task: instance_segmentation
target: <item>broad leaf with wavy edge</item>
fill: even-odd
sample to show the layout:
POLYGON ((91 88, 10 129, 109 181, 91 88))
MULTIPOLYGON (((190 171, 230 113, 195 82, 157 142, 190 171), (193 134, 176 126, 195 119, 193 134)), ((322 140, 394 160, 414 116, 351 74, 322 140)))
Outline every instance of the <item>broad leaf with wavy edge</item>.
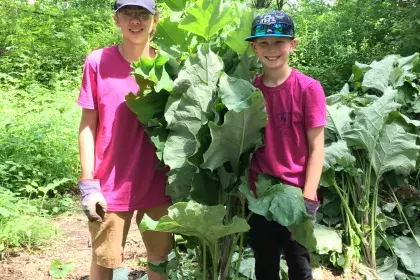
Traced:
POLYGON ((370 69, 364 75, 362 84, 362 88, 366 90, 367 89, 376 89, 383 92, 387 89, 390 83, 390 75, 394 69, 394 64, 396 64, 398 60, 398 55, 390 55, 379 61, 375 61, 369 65, 370 69))
POLYGON ((402 126, 396 123, 392 123, 384 126, 378 138, 373 158, 372 165, 377 175, 380 176, 389 171, 394 170, 396 173, 408 175, 416 168, 416 162, 420 148, 420 146, 416 145, 416 140, 418 136, 414 134, 408 133, 404 130, 402 126))
POLYGON ((165 163, 169 166, 171 170, 168 174, 167 194, 171 195, 174 201, 179 201, 187 198, 190 191, 193 180, 194 174, 198 172, 198 168, 188 159, 198 152, 200 145, 197 135, 201 127, 208 122, 206 115, 212 108, 211 103, 215 96, 215 91, 219 73, 223 68, 220 58, 211 51, 207 45, 203 45, 199 50, 198 54, 188 60, 184 67, 180 72, 178 78, 175 82, 177 92, 184 92, 179 99, 173 96, 169 98, 166 109, 165 116, 167 123, 167 127, 170 131, 163 152, 163 158, 165 163))
POLYGON ((209 126, 211 130, 212 142, 209 148, 204 155, 204 162, 200 167, 213 170, 220 166, 227 161, 232 165, 236 173, 239 169, 240 156, 249 149, 253 149, 262 142, 260 130, 265 127, 267 120, 267 115, 265 109, 265 101, 262 93, 257 91, 252 94, 252 107, 245 109, 239 113, 232 110, 226 113, 224 122, 221 126, 209 121, 209 126))
POLYGON ((179 27, 192 33, 200 36, 204 38, 208 41, 229 23, 233 20, 233 8, 225 4, 224 4, 223 0, 196 0, 193 6, 187 9, 185 18, 181 22, 179 27))
POLYGON ((242 4, 238 3, 235 3, 236 12, 237 16, 236 17, 240 23, 235 24, 235 27, 229 30, 226 40, 226 43, 229 47, 240 55, 244 54, 247 50, 250 44, 243 39, 249 36, 249 30, 251 30, 252 22, 254 18, 252 11, 242 4))
POLYGON ((197 53, 190 56, 185 62, 184 66, 179 73, 177 79, 175 80, 174 91, 176 94, 180 95, 186 92, 189 87, 204 84, 208 86, 211 91, 215 90, 218 82, 220 73, 223 69, 223 64, 222 59, 212 52, 208 44, 202 44, 198 49, 197 53))
POLYGON ((315 251, 316 247, 316 241, 312 224, 310 217, 307 213, 304 203, 302 192, 299 188, 283 184, 271 177, 263 174, 260 174, 256 183, 257 198, 255 198, 254 193, 250 190, 247 181, 240 185, 240 191, 245 196, 248 201, 249 209, 256 214, 264 216, 269 221, 273 220, 286 227, 291 231, 295 240, 311 251, 315 251))
POLYGON ((338 103, 333 105, 327 106, 327 122, 326 129, 327 129, 336 134, 337 134, 339 139, 343 139, 343 134, 351 128, 351 119, 350 114, 352 113, 353 109, 347 106, 338 103))
POLYGON ((396 238, 394 242, 394 247, 395 253, 401 260, 405 268, 416 275, 420 276, 420 265, 419 267, 420 259, 420 248, 418 244, 415 239, 404 236, 399 236, 401 237, 396 238))
POLYGON ((159 221, 155 221, 146 215, 143 219, 140 225, 140 229, 142 232, 147 230, 176 233, 188 236, 195 236, 210 246, 214 246, 218 241, 221 238, 228 235, 248 231, 250 228, 245 219, 239 218, 235 216, 230 224, 225 225, 224 222, 226 211, 223 205, 211 206, 202 205, 194 201, 187 202, 179 202, 169 207, 168 214, 159 219, 159 221))
POLYGON ((323 167, 324 171, 334 167, 334 166, 338 165, 342 167, 351 167, 355 163, 356 159, 350 152, 349 148, 344 140, 339 140, 330 145, 325 147, 324 158, 324 163, 323 167))
POLYGON ((355 111, 356 115, 352 129, 353 130, 347 131, 343 134, 343 138, 345 139, 349 146, 360 146, 365 148, 371 156, 372 155, 380 132, 385 124, 391 112, 398 109, 400 105, 394 102, 396 91, 390 88, 387 88, 382 97, 378 99, 368 106, 355 111))
POLYGON ((160 49, 174 57, 180 57, 183 52, 187 52, 191 41, 191 37, 188 32, 178 27, 179 23, 172 21, 169 17, 159 20, 158 27, 158 31, 154 40, 158 44, 160 49))

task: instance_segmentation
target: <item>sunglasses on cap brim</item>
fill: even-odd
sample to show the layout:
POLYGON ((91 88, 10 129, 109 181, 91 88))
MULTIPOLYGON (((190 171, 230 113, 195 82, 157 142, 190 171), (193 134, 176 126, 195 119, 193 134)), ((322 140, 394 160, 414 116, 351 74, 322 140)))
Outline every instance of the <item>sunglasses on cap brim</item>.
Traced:
POLYGON ((274 35, 282 35, 293 38, 293 34, 291 26, 289 24, 281 23, 276 23, 272 24, 268 24, 270 25, 264 24, 259 24, 252 27, 252 36, 274 35))

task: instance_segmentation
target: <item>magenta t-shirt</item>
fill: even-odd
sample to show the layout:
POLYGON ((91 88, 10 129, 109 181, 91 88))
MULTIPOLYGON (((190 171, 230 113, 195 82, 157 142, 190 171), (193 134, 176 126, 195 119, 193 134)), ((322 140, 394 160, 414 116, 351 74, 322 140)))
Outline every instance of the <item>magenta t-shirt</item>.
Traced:
POLYGON ((324 92, 320 83, 316 80, 303 74, 293 68, 291 74, 281 85, 273 87, 268 87, 263 84, 262 75, 258 76, 254 81, 254 85, 261 90, 265 98, 268 117, 268 123, 265 129, 265 146, 259 149, 253 156, 250 177, 251 183, 251 188, 255 190, 254 183, 259 173, 265 173, 275 177, 288 184, 300 187, 304 187, 306 176, 306 169, 309 153, 306 133, 308 129, 326 125, 326 100, 324 92))
POLYGON ((77 103, 84 109, 94 109, 98 111, 97 133, 95 143, 95 161, 94 178, 99 179, 101 184, 101 190, 108 204, 108 211, 128 211, 148 208, 161 205, 168 202, 170 198, 165 195, 166 174, 164 170, 155 170, 158 162, 155 150, 134 113, 129 109, 125 102, 125 96, 130 92, 137 93, 139 88, 134 78, 131 74, 132 69, 129 63, 121 56, 117 46, 92 51, 86 59, 84 67, 82 85, 77 103))

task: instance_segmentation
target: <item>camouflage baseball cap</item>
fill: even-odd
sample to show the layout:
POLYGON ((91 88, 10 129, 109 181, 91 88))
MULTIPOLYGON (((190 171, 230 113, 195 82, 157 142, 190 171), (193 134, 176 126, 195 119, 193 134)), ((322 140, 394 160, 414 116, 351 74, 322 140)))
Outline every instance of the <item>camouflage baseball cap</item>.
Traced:
POLYGON ((275 10, 257 16, 252 23, 251 36, 245 38, 245 41, 251 41, 257 38, 266 37, 277 37, 294 38, 294 27, 293 20, 284 11, 275 10))

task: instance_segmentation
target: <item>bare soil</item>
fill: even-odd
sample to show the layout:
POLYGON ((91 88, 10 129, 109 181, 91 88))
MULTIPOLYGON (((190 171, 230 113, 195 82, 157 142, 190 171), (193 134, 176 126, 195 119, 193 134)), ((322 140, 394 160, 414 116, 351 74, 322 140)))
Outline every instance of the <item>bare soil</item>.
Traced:
MULTIPOLYGON (((76 269, 65 279, 74 279, 87 280, 89 275, 91 252, 87 219, 83 213, 73 213, 69 216, 61 216, 53 220, 54 224, 61 233, 58 240, 53 241, 51 245, 41 250, 33 251, 22 250, 14 253, 6 259, 0 261, 0 280, 48 280, 53 279, 49 274, 49 268, 51 263, 54 259, 58 259, 62 262, 72 261, 76 261, 76 269)), ((128 268, 130 272, 130 279, 137 279, 144 274, 145 268, 140 262, 140 258, 146 257, 146 250, 142 241, 140 233, 133 218, 132 224, 127 239, 125 250, 125 258, 124 267, 128 268)))

